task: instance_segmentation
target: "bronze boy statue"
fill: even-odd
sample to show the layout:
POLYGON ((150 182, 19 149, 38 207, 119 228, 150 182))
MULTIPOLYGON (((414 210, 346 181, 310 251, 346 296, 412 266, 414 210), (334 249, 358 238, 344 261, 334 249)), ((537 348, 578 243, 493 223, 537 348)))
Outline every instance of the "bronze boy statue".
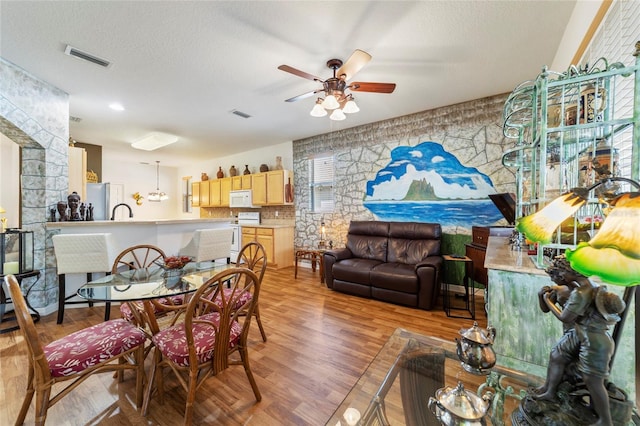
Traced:
POLYGON ((614 352, 614 342, 609 333, 609 328, 620 320, 619 314, 625 310, 625 304, 616 294, 608 292, 606 286, 597 286, 586 277, 574 271, 564 257, 558 257, 547 271, 551 278, 558 286, 544 287, 539 293, 539 303, 543 312, 551 312, 563 323, 565 332, 551 350, 545 385, 536 390, 538 400, 554 401, 557 397, 556 392, 562 380, 577 383, 583 381, 590 396, 591 406, 598 417, 597 425, 612 425, 609 397, 605 382, 609 375, 611 358, 614 352))

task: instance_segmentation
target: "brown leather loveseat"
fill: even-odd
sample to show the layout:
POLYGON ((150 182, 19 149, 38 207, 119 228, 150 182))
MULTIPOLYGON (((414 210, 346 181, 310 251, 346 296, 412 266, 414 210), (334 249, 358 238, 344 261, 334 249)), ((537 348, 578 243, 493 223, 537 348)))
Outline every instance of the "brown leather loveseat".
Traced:
POLYGON ((368 221, 352 221, 348 229, 346 248, 324 252, 325 279, 328 287, 334 290, 355 295, 428 310, 435 306, 439 292, 443 259, 440 254, 441 238, 441 225, 434 223, 368 221))

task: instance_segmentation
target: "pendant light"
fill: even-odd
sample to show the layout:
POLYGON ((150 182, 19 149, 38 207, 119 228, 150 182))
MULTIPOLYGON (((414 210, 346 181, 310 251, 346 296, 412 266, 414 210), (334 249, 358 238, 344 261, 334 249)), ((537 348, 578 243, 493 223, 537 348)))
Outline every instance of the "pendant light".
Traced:
POLYGON ((166 193, 159 190, 159 165, 160 161, 156 161, 157 165, 156 177, 157 183, 156 191, 152 192, 150 192, 148 196, 148 200, 151 201, 158 202, 166 200, 169 198, 167 194, 166 193))

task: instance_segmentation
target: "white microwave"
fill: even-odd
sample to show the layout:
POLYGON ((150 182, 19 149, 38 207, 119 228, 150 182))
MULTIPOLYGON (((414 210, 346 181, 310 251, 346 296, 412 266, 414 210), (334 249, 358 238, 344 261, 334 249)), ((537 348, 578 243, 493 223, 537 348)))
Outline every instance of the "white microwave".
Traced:
POLYGON ((229 204, 230 208, 257 208, 260 206, 254 206, 252 203, 252 190, 237 190, 235 191, 230 191, 229 204))

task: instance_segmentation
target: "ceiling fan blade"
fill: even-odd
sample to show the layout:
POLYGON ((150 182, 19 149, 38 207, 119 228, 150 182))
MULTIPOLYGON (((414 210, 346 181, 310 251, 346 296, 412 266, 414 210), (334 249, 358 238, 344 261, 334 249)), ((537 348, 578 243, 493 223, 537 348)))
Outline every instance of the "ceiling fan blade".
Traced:
POLYGON ((282 65, 277 68, 283 71, 288 72, 297 76, 311 80, 322 82, 323 80, 317 77, 289 66, 287 65, 282 65))
POLYGON ((354 82, 349 85, 349 90, 354 91, 366 92, 385 93, 391 93, 395 90, 396 84, 394 83, 385 83, 363 82, 354 82))
POLYGON ((361 50, 356 49, 346 62, 338 69, 336 73, 336 77, 340 78, 344 73, 345 77, 346 75, 345 80, 349 80, 363 67, 372 59, 371 55, 361 50))
POLYGON ((321 91, 323 91, 323 89, 319 89, 317 90, 308 92, 291 98, 285 100, 285 102, 293 102, 310 97, 321 91))

